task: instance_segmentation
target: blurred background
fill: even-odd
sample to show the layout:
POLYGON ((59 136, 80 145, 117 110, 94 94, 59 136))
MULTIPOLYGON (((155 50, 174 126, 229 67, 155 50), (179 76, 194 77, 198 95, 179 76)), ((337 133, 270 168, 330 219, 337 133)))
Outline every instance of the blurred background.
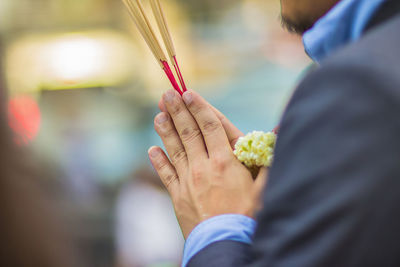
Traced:
MULTIPOLYGON (((183 239, 177 224, 170 201, 147 159, 147 150, 151 145, 162 145, 153 128, 153 119, 157 112, 157 102, 170 85, 130 19, 121 0, 0 0, 0 37, 3 71, 2 76, 8 90, 9 123, 15 134, 15 142, 29 150, 35 167, 40 170, 43 185, 63 212, 65 221, 73 226, 76 243, 88 266, 119 266, 123 267, 158 266, 179 266, 183 245, 183 239)), ((255 130, 270 130, 279 123, 280 116, 299 78, 310 63, 303 50, 300 38, 287 33, 281 28, 279 14, 279 0, 162 0, 177 50, 183 74, 188 87, 197 91, 218 108, 244 132, 255 130)))

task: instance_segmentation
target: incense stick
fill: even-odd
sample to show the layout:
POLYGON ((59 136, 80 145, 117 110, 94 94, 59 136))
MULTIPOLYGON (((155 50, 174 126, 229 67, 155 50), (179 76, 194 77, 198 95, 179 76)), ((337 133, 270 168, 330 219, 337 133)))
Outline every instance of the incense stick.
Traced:
POLYGON ((164 70, 174 89, 182 95, 185 90, 186 92, 186 86, 183 80, 179 67, 177 63, 175 49, 173 45, 171 37, 169 33, 160 3, 152 0, 150 2, 165 45, 172 65, 174 66, 180 83, 182 87, 183 91, 180 88, 170 67, 164 52, 158 40, 146 14, 140 0, 122 0, 127 8, 140 33, 162 69, 164 70))
POLYGON ((162 8, 160 0, 150 0, 151 7, 155 18, 157 23, 163 40, 170 58, 171 65, 172 64, 175 68, 175 70, 181 84, 183 91, 187 91, 185 83, 178 64, 176 56, 176 52, 169 29, 165 15, 162 8))
POLYGON ((137 11, 130 1, 128 0, 123 0, 123 1, 127 8, 132 19, 136 25, 139 31, 143 37, 145 41, 149 47, 154 56, 157 60, 161 67, 161 68, 165 68, 164 67, 162 63, 159 59, 160 59, 160 56, 153 44, 153 42, 148 35, 145 28, 143 27, 143 23, 140 18, 137 14, 136 11, 137 11))

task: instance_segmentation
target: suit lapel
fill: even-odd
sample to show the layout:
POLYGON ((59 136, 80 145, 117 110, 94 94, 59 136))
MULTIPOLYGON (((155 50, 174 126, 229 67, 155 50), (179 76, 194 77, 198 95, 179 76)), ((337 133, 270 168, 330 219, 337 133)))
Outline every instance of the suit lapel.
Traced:
POLYGON ((367 32, 371 30, 381 24, 397 16, 400 16, 400 1, 398 0, 388 0, 383 4, 381 6, 372 18, 368 24, 364 32, 367 32))

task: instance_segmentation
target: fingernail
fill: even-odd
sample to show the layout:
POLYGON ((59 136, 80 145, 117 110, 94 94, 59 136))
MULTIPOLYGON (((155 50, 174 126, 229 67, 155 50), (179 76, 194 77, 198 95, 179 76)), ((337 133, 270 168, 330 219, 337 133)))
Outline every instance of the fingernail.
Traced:
POLYGON ((186 105, 188 105, 192 103, 193 99, 192 93, 190 92, 185 92, 183 95, 183 99, 186 105))
POLYGON ((157 124, 161 124, 165 123, 168 119, 168 116, 164 113, 159 114, 156 118, 156 122, 157 124))
POLYGON ((175 92, 171 90, 170 90, 166 92, 164 96, 164 100, 168 103, 172 103, 174 99, 175 95, 175 92))
POLYGON ((151 158, 155 158, 159 156, 160 154, 160 150, 158 148, 154 147, 153 147, 149 149, 149 154, 151 158))

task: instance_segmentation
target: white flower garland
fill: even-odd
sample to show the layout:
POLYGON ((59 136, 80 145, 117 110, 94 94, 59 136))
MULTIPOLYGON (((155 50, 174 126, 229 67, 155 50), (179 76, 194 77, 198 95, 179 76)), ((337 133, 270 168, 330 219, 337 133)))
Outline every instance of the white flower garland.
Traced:
POLYGON ((272 163, 274 154, 274 150, 277 137, 274 132, 269 132, 265 133, 260 131, 253 131, 245 136, 240 138, 239 139, 235 146, 234 154, 237 158, 249 168, 260 167, 270 167, 272 163))

